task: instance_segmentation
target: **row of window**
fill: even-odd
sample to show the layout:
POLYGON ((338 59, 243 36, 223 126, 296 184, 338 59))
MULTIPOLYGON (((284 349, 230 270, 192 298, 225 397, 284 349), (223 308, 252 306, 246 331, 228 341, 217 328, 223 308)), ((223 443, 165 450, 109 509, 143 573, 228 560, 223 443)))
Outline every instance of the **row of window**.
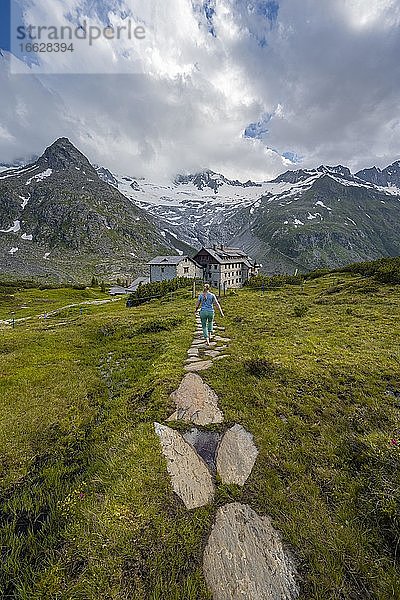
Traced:
MULTIPOLYGON (((224 285, 228 285, 226 286, 242 283, 242 278, 235 278, 237 279, 228 280, 224 281, 224 285)), ((221 282, 214 280, 213 279, 212 285, 215 287, 219 287, 219 286, 221 282)))
POLYGON ((239 271, 233 272, 235 271, 231 272, 225 273, 225 277, 230 277, 241 276, 241 271, 239 271))

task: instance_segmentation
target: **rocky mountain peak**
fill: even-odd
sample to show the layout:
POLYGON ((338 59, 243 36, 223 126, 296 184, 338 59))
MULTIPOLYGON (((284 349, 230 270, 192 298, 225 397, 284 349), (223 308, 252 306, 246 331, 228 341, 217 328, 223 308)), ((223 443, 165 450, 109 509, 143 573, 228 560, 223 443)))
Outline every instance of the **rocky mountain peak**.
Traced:
POLYGON ((83 168, 92 171, 94 170, 87 158, 72 144, 68 138, 64 137, 58 139, 46 149, 42 156, 38 159, 38 165, 56 170, 66 170, 72 167, 83 168))
POLYGON ((400 161, 396 161, 384 169, 378 168, 374 166, 374 167, 367 169, 362 170, 356 173, 357 177, 373 184, 385 187, 390 186, 394 186, 400 188, 400 161))
POLYGON ((198 190, 202 190, 207 187, 213 190, 216 195, 218 192, 218 188, 224 185, 227 185, 241 187, 261 187, 261 184, 249 180, 244 183, 238 180, 231 180, 222 175, 211 170, 206 170, 193 174, 180 174, 175 177, 174 183, 178 185, 181 184, 193 184, 198 190))
POLYGON ((331 166, 326 165, 322 165, 316 170, 325 173, 342 176, 342 177, 347 178, 353 178, 353 175, 351 173, 350 169, 341 165, 331 166))

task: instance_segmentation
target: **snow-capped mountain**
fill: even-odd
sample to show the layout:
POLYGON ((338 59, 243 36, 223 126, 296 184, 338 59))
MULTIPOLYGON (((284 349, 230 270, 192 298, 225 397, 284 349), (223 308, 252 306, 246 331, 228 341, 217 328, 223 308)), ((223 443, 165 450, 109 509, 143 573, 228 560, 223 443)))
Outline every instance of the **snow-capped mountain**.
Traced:
POLYGON ((321 166, 314 170, 291 171, 283 174, 273 181, 272 185, 286 186, 286 189, 272 189, 249 208, 245 207, 235 217, 235 221, 244 223, 241 230, 230 242, 243 247, 256 258, 262 261, 266 269, 272 272, 299 268, 303 270, 329 266, 339 266, 347 263, 400 254, 400 188, 375 185, 351 174, 348 168, 340 166, 335 167, 321 166))
POLYGON ((209 171, 188 175, 178 175, 169 183, 155 183, 142 178, 114 175, 118 182, 118 189, 139 207, 147 211, 156 218, 164 236, 180 239, 194 247, 216 243, 234 244, 243 248, 263 264, 267 272, 292 271, 296 268, 306 269, 329 265, 333 266, 356 260, 365 260, 400 253, 400 235, 396 223, 400 221, 400 189, 392 185, 377 185, 351 173, 347 166, 321 166, 317 168, 285 172, 270 182, 240 182, 209 171))
MULTIPOLYGON (((232 237, 237 231, 234 221, 230 221, 229 229, 225 225, 226 220, 235 215, 239 208, 250 205, 262 195, 265 187, 263 183, 233 181, 211 171, 207 171, 191 175, 179 175, 169 182, 156 182, 127 175, 113 175, 118 183, 118 189, 137 206, 145 210, 157 219, 163 235, 175 237, 194 247, 213 243, 216 239, 226 241, 232 237)), ((104 176, 99 171, 100 178, 104 176)))
POLYGON ((32 277, 43 277, 50 280, 75 281, 89 281, 93 274, 106 278, 129 277, 141 272, 147 260, 156 254, 165 253, 174 254, 182 246, 169 243, 161 234, 150 215, 135 205, 116 189, 101 179, 87 158, 65 138, 61 138, 50 146, 38 160, 26 166, 3 170, 0 174, 0 274, 25 278, 32 277))
POLYGON ((374 167, 367 169, 359 171, 356 175, 361 179, 366 181, 383 187, 400 188, 400 159, 389 166, 382 170, 378 168, 374 167))
POLYGON ((297 268, 304 270, 400 254, 400 161, 382 170, 372 168, 353 174, 343 165, 286 171, 270 182, 239 181, 208 170, 197 173, 178 175, 169 181, 155 181, 130 175, 118 175, 103 167, 93 167, 85 156, 64 137, 51 145, 39 159, 25 166, 0 165, 0 268, 2 273, 20 276, 40 276, 72 281, 100 272, 106 277, 142 272, 148 258, 155 254, 194 253, 196 249, 216 243, 238 246, 264 265, 265 272, 292 272, 297 268))

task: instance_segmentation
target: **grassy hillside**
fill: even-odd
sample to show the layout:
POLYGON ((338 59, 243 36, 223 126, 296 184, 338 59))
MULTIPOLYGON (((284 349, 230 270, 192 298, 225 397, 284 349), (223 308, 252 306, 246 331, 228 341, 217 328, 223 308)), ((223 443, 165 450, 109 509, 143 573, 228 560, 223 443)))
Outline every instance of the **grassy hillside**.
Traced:
MULTIPOLYGON (((216 505, 188 512, 173 494, 152 422, 162 421, 173 411, 168 396, 183 377, 183 364, 194 330, 193 305, 189 291, 182 290, 174 302, 155 301, 128 311, 122 302, 86 306, 83 315, 78 307, 45 320, 33 319, 0 331, 0 437, 1 499, 0 514, 2 561, 0 579, 0 597, 24 599, 205 600, 209 598, 201 573, 202 552, 217 506, 236 499, 249 503, 259 514, 268 514, 293 552, 302 578, 302 600, 400 599, 400 571, 396 561, 399 540, 400 472, 400 355, 398 347, 400 288, 348 273, 334 274, 264 292, 247 289, 223 298, 226 332, 231 338, 230 359, 216 364, 202 376, 217 391, 227 426, 237 421, 254 434, 260 453, 250 479, 243 489, 219 484, 216 505)), ((52 292, 37 292, 46 307, 52 292)))

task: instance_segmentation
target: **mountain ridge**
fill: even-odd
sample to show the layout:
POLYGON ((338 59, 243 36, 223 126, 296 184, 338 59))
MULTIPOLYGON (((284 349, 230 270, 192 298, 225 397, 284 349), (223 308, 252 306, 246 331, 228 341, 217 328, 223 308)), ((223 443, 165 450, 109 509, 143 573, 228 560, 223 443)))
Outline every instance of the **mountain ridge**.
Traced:
POLYGON ((93 274, 106 278, 134 275, 142 269, 148 259, 155 252, 171 249, 171 244, 162 237, 150 215, 134 205, 116 189, 100 179, 93 165, 67 138, 59 138, 45 150, 36 162, 25 167, 0 172, 0 270, 23 277, 30 276, 69 281, 88 279, 93 274))
POLYGON ((347 166, 320 165, 314 169, 288 170, 269 181, 259 182, 230 179, 209 169, 190 174, 178 174, 170 182, 156 183, 142 177, 115 174, 105 167, 93 165, 67 138, 59 138, 32 164, 0 172, 0 247, 7 270, 15 266, 21 253, 29 261, 22 249, 40 243, 41 269, 49 270, 53 260, 63 262, 59 254, 65 252, 72 261, 79 261, 82 254, 92 270, 98 268, 111 276, 142 273, 147 259, 155 253, 191 253, 200 247, 219 243, 238 245, 263 264, 266 272, 291 272, 296 269, 309 270, 320 267, 336 267, 355 260, 368 260, 399 253, 400 190, 396 178, 400 170, 400 160, 383 169, 370 168, 353 174, 347 166))

